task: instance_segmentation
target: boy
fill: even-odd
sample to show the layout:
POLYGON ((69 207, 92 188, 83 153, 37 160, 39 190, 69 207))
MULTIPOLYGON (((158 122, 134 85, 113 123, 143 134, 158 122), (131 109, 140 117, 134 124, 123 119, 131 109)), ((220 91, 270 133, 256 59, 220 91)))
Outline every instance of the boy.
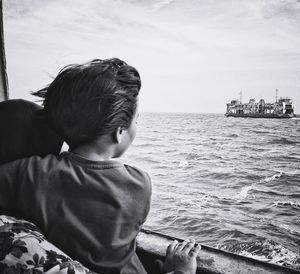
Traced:
POLYGON ((50 155, 43 158, 36 156, 11 162, 0 167, 0 213, 18 216, 33 222, 40 227, 45 234, 46 238, 74 259, 79 261, 92 270, 99 273, 146 273, 135 253, 137 235, 147 216, 150 207, 151 187, 150 177, 143 171, 111 159, 119 157, 124 153, 133 141, 136 131, 138 96, 141 85, 140 77, 136 69, 117 59, 95 60, 82 65, 74 65, 64 68, 46 89, 44 104, 44 114, 49 124, 66 142, 70 148, 69 152, 65 152, 58 156, 50 155))

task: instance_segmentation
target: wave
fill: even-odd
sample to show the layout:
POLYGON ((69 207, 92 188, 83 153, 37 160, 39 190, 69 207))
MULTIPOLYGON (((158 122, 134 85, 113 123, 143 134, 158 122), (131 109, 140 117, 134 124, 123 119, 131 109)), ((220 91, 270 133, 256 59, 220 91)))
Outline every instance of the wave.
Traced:
POLYGON ((266 239, 258 239, 258 240, 246 242, 242 242, 235 240, 229 240, 225 242, 227 243, 220 246, 220 250, 221 249, 231 252, 258 260, 266 262, 280 265, 297 269, 300 269, 300 256, 296 253, 281 245, 277 243, 272 240, 266 239))
POLYGON ((265 131, 253 130, 252 132, 256 134, 264 134, 262 135, 268 134, 271 132, 269 131, 265 131))
POLYGON ((268 144, 275 145, 273 144, 279 145, 277 144, 290 145, 295 145, 300 143, 297 141, 290 140, 285 138, 280 138, 282 139, 274 139, 268 142, 268 144))
POLYGON ((230 135, 226 135, 226 137, 235 138, 239 137, 239 135, 237 134, 228 134, 230 135))
POLYGON ((254 187, 256 188, 253 188, 253 191, 261 193, 263 193, 276 196, 282 196, 294 198, 300 198, 300 193, 286 193, 279 191, 267 189, 259 188, 254 187))
POLYGON ((272 175, 274 176, 267 177, 264 179, 263 180, 264 182, 268 182, 273 181, 279 178, 283 175, 283 172, 279 172, 279 173, 272 175))
POLYGON ((151 164, 159 164, 161 163, 153 158, 154 157, 148 156, 143 156, 141 157, 140 155, 137 157, 136 158, 137 161, 145 162, 151 164))
MULTIPOLYGON (((189 153, 183 152, 185 153, 180 153, 178 154, 183 156, 188 160, 200 160, 201 158, 201 161, 203 156, 200 155, 196 153, 191 152, 193 153, 189 153)), ((208 158, 207 160, 209 160, 208 158)))
POLYGON ((240 250, 239 255, 245 256, 266 262, 270 263, 294 268, 299 270, 300 268, 300 256, 296 253, 286 248, 281 245, 269 240, 265 240, 265 241, 260 243, 260 247, 258 247, 256 251, 251 251, 252 248, 250 243, 248 250, 240 250))
POLYGON ((166 147, 165 145, 161 144, 159 144, 151 142, 151 143, 134 144, 132 145, 136 148, 146 148, 151 147, 149 148, 156 147, 166 147))
POLYGON ((271 156, 270 159, 274 160, 278 160, 292 162, 299 162, 300 160, 300 158, 298 157, 283 155, 281 155, 280 158, 277 156, 271 156))
POLYGON ((254 186, 254 184, 251 184, 253 185, 243 187, 241 191, 236 196, 235 194, 234 198, 239 199, 245 199, 248 195, 250 190, 252 190, 254 186))
POLYGON ((182 160, 180 161, 178 166, 181 168, 185 168, 189 166, 189 162, 185 160, 182 160))
POLYGON ((290 201, 275 201, 272 203, 276 206, 286 206, 296 208, 300 208, 300 202, 290 201))
POLYGON ((287 175, 292 176, 296 175, 300 175, 300 165, 299 168, 293 171, 289 171, 287 174, 287 175))
POLYGON ((297 234, 298 238, 300 234, 300 230, 295 228, 290 225, 285 224, 283 223, 279 223, 277 224, 272 222, 272 224, 271 222, 272 226, 274 226, 281 229, 281 230, 283 229, 294 235, 297 234))
POLYGON ((235 177, 235 174, 231 172, 216 172, 209 174, 207 177, 212 180, 225 180, 235 177))
MULTIPOLYGON (((274 194, 273 192, 275 192, 275 195, 279 195, 277 194, 279 193, 273 190, 265 190, 257 188, 256 186, 264 182, 270 182, 279 179, 283 174, 283 172, 279 172, 269 177, 267 177, 259 181, 247 186, 242 187, 241 191, 238 194, 234 196, 234 198, 239 199, 244 199, 249 195, 249 191, 254 190, 254 191, 267 193, 274 194)), ((280 195, 282 194, 280 191, 280 195)))

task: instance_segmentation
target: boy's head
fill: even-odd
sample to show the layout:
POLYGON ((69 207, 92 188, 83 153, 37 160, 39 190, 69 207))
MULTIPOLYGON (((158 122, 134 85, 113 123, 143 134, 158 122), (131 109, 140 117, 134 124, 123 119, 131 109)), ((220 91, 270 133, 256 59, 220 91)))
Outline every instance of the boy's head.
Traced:
POLYGON ((64 139, 71 149, 90 142, 99 136, 103 135, 112 134, 119 128, 128 129, 137 110, 138 95, 141 85, 141 81, 138 71, 121 60, 116 58, 103 60, 96 60, 80 65, 71 65, 64 68, 46 89, 44 107, 46 118, 53 127, 64 139))

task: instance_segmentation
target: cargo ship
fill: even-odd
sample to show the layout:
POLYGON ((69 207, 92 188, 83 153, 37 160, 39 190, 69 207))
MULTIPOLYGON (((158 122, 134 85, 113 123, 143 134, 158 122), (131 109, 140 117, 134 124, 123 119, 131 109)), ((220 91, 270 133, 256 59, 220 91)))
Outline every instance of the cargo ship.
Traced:
POLYGON ((254 99, 250 99, 248 103, 242 103, 241 97, 240 95, 240 100, 236 99, 237 100, 231 100, 231 102, 227 103, 227 107, 226 111, 225 116, 230 117, 239 117, 262 118, 291 118, 295 117, 293 103, 291 99, 287 97, 280 97, 278 101, 277 94, 278 90, 276 90, 276 102, 272 103, 267 103, 264 99, 260 99, 257 103, 254 99))

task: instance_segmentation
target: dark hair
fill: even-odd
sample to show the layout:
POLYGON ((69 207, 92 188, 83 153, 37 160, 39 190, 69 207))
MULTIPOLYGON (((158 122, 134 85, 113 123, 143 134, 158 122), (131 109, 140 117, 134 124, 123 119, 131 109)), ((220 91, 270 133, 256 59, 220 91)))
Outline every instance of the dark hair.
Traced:
POLYGON ((97 59, 87 63, 79 65, 71 65, 62 69, 50 85, 46 88, 33 94, 45 97, 44 102, 44 108, 45 116, 48 121, 56 131, 72 149, 79 145, 92 141, 98 136, 112 133, 119 127, 128 128, 135 114, 137 106, 137 98, 141 85, 140 77, 138 72, 135 68, 128 65, 123 61, 116 58, 103 60, 97 59))

